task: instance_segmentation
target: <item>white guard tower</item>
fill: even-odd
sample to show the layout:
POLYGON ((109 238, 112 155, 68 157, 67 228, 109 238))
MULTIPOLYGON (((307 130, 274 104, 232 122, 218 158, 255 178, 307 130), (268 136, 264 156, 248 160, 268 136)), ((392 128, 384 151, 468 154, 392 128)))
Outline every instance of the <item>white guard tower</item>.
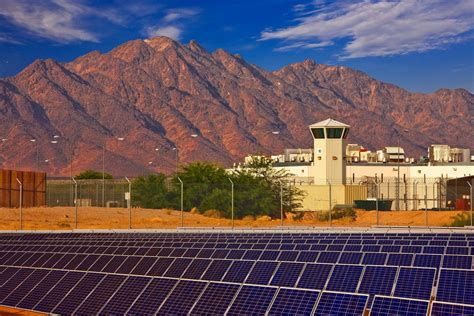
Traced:
POLYGON ((350 126, 329 118, 323 121, 313 124, 309 126, 314 140, 314 160, 315 178, 314 180, 316 185, 325 185, 329 184, 333 185, 346 183, 345 140, 349 132, 350 126))

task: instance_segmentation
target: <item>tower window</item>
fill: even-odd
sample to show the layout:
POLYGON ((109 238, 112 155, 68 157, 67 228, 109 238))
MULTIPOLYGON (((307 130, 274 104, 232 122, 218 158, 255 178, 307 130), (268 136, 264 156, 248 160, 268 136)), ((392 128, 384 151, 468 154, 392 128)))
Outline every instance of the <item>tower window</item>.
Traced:
POLYGON ((314 137, 314 138, 319 139, 324 139, 325 137, 324 132, 324 128, 312 128, 311 130, 314 137))
POLYGON ((331 138, 333 139, 337 138, 341 138, 343 133, 344 128, 327 128, 327 138, 331 138))

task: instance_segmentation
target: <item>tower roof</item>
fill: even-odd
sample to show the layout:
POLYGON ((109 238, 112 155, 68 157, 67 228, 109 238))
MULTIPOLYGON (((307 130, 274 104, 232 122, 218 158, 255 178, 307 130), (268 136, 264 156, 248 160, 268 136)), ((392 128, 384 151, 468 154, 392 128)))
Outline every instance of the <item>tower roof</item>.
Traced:
POLYGON ((345 124, 330 118, 327 119, 316 123, 315 123, 309 126, 310 128, 315 127, 350 127, 349 125, 345 124))

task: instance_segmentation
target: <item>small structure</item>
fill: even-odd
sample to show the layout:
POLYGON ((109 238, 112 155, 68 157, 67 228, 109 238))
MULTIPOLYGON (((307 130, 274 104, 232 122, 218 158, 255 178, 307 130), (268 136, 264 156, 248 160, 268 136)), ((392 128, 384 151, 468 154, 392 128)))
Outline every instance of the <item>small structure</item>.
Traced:
POLYGON ((345 141, 349 132, 350 126, 330 118, 309 126, 314 140, 314 161, 315 175, 314 184, 345 184, 346 178, 345 141))

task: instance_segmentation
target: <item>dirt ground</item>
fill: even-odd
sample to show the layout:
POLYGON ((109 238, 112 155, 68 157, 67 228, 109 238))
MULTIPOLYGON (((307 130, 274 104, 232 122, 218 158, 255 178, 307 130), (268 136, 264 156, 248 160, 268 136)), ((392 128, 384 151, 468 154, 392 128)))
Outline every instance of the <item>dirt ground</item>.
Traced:
MULTIPOLYGON (((74 213, 74 207, 40 207, 23 209, 23 230, 66 230, 75 228, 74 213)), ((128 229, 128 210, 119 208, 80 207, 78 211, 78 229, 128 229)), ((180 226, 180 212, 172 210, 161 210, 132 208, 132 229, 174 229, 180 226)), ((393 211, 389 212, 379 212, 379 225, 402 226, 425 226, 425 211, 393 211)), ((206 217, 200 214, 195 214, 184 212, 184 227, 231 227, 231 220, 227 219, 206 217)), ((333 226, 340 226, 369 227, 376 224, 376 211, 370 211, 356 210, 357 216, 356 221, 346 218, 331 221, 333 226)), ((20 230, 20 214, 19 209, 12 209, 0 208, 0 230, 20 230)), ((452 222, 455 215, 462 211, 428 211, 428 226, 449 226, 452 222)), ((271 219, 267 216, 255 219, 251 218, 239 220, 235 220, 234 225, 238 227, 273 227, 280 226, 280 219, 271 219)), ((314 219, 293 220, 289 218, 284 220, 284 226, 329 226, 329 222, 314 219)))

